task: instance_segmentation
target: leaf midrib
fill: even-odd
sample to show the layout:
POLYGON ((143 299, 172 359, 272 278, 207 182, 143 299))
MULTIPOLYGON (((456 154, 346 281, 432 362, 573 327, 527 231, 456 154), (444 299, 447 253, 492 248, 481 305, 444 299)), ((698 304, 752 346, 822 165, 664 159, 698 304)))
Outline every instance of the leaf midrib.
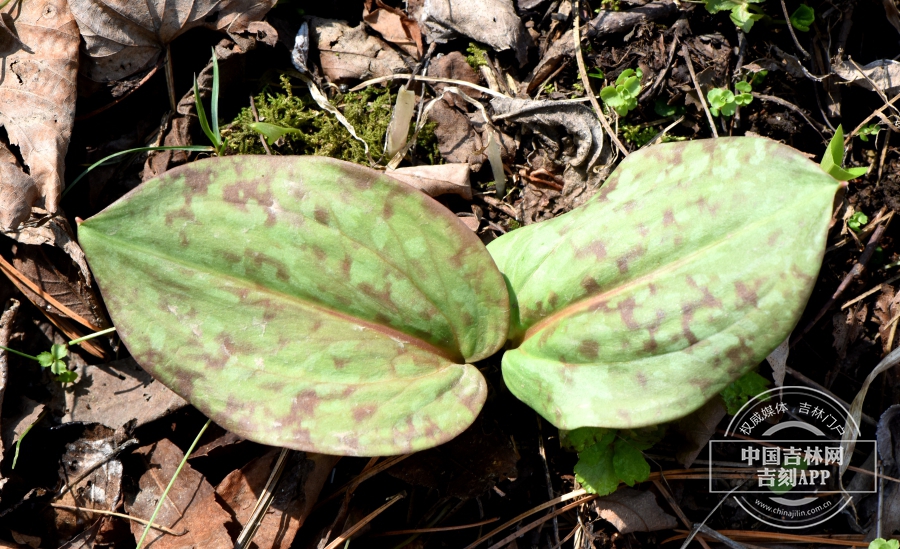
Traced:
POLYGON ((461 355, 455 356, 449 352, 421 339, 391 327, 328 308, 323 305, 297 295, 285 293, 263 285, 251 280, 212 270, 207 267, 167 255, 153 252, 126 240, 115 238, 101 231, 91 229, 85 221, 78 229, 83 231, 87 229, 93 233, 94 238, 106 241, 117 246, 124 248, 192 270, 228 280, 237 286, 241 286, 293 302, 301 306, 352 324, 356 324, 381 334, 388 339, 398 339, 452 362, 454 364, 465 364, 465 359, 461 355))
MULTIPOLYGON (((665 273, 673 271, 690 262, 698 256, 722 245, 748 231, 764 224, 771 224, 773 219, 779 216, 786 208, 779 208, 769 215, 758 219, 748 224, 743 225, 736 231, 727 233, 722 237, 673 262, 667 263, 664 267, 656 269, 605 292, 599 293, 571 304, 540 320, 525 330, 516 347, 519 347, 532 337, 536 335, 549 326, 555 324, 565 318, 611 298, 625 291, 638 286, 653 278, 665 273)), ((549 255, 540 262, 542 266, 547 260, 549 255)))

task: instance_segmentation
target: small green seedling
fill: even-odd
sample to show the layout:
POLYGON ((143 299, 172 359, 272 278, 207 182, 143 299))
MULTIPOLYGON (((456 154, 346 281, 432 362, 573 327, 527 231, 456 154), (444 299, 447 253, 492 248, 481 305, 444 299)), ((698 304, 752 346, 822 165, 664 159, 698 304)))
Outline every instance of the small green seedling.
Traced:
POLYGON ((869 136, 877 136, 883 128, 877 124, 870 124, 862 127, 857 134, 860 139, 865 142, 869 142, 869 136))
POLYGON ((591 70, 593 71, 588 72, 587 75, 588 77, 597 79, 601 79, 601 80, 605 78, 605 73, 599 68, 595 68, 591 70))
POLYGON ((751 84, 746 81, 742 81, 735 84, 735 89, 738 93, 736 94, 725 88, 715 88, 710 90, 707 94, 710 110, 713 116, 719 116, 720 112, 723 116, 733 116, 738 106, 745 106, 752 102, 753 98, 751 84))
POLYGON ((615 491, 621 482, 629 486, 648 480, 651 468, 641 452, 648 449, 660 440, 664 434, 664 428, 660 426, 634 430, 620 430, 589 427, 585 427, 569 431, 560 431, 562 447, 578 452, 579 459, 574 469, 576 479, 587 492, 605 496, 615 491))
POLYGON ((114 327, 93 333, 83 337, 72 340, 64 344, 53 344, 50 350, 41 353, 36 356, 30 355, 4 346, 0 346, 1 349, 35 361, 45 368, 49 368, 55 379, 62 383, 74 382, 77 378, 77 373, 67 369, 66 359, 69 346, 79 344, 90 339, 115 331, 114 327))
POLYGON ((684 106, 670 105, 665 101, 661 100, 656 100, 654 104, 654 112, 661 117, 672 117, 681 116, 685 111, 684 106))
POLYGON ((727 10, 731 11, 730 16, 733 23, 739 28, 745 32, 749 32, 755 22, 765 17, 764 13, 756 4, 762 3, 765 0, 704 0, 705 8, 712 14, 727 10))
POLYGON ((217 60, 213 49, 212 61, 213 65, 213 78, 211 94, 211 113, 212 121, 207 119, 204 108, 200 99, 196 76, 194 80, 194 86, 195 104, 200 124, 203 131, 214 147, 189 145, 179 146, 160 146, 140 147, 117 152, 107 156, 92 164, 69 184, 63 192, 62 197, 66 196, 80 180, 97 167, 104 165, 113 159, 125 155, 142 152, 169 150, 176 150, 190 152, 212 152, 219 156, 223 156, 227 145, 226 141, 221 138, 218 121, 219 75, 217 60))
POLYGON ((734 380, 731 384, 724 388, 720 394, 725 402, 725 408, 731 416, 735 414, 746 404, 748 400, 758 395, 769 388, 769 380, 752 370, 734 380))
POLYGON ((814 8, 802 3, 790 16, 790 23, 793 27, 793 28, 802 32, 808 32, 815 18, 814 8))
POLYGON ((268 144, 272 145, 280 138, 287 134, 297 134, 301 135, 304 133, 300 130, 295 128, 288 128, 264 122, 255 122, 248 124, 250 128, 260 133, 265 137, 268 144))
POLYGON ((876 538, 869 544, 868 549, 900 549, 900 542, 896 539, 892 539, 888 540, 881 538, 876 538))
POLYGON ((868 168, 864 167, 857 167, 846 169, 842 167, 844 149, 843 144, 844 136, 842 126, 839 125, 832 139, 827 147, 820 165, 824 171, 839 181, 848 181, 857 178, 867 173, 868 168))
POLYGON ((206 113, 201 101, 196 74, 194 78, 193 88, 195 99, 195 105, 199 122, 204 133, 213 145, 217 156, 223 156, 227 145, 226 141, 222 139, 218 121, 218 104, 220 84, 218 64, 214 49, 213 51, 212 61, 213 75, 210 102, 210 119, 207 119, 206 113))
MULTIPOLYGON (((502 351, 502 378, 508 390, 561 430, 591 427, 619 430, 612 441, 592 451, 600 465, 617 477, 599 477, 597 490, 619 481, 638 482, 646 471, 636 455, 646 446, 624 432, 681 418, 698 409, 782 343, 801 317, 822 263, 834 199, 842 184, 792 148, 765 138, 737 137, 666 144, 637 151, 619 164, 598 196, 561 217, 521 227, 485 245, 450 212, 420 192, 368 168, 331 159, 302 156, 214 157, 169 170, 79 225, 78 236, 116 325, 129 334, 128 348, 144 369, 168 384, 219 425, 259 443, 336 455, 395 455, 430 448, 452 438, 473 424, 488 394, 488 384, 474 364, 502 351), (192 222, 171 231, 171 218, 187 214, 192 222), (215 351, 228 341, 230 355, 226 365, 215 351), (195 181, 203 181, 203 200, 197 200, 195 181), (746 250, 760 247, 768 252, 747 257, 746 250)), ((578 472, 589 482, 590 460, 578 472)))
POLYGON ((600 96, 606 105, 614 109, 619 116, 625 116, 637 106, 637 98, 642 88, 640 82, 642 76, 642 72, 639 68, 635 70, 631 69, 627 69, 620 74, 617 78, 614 86, 606 86, 600 91, 600 96))
POLYGON ((750 86, 757 86, 761 85, 764 81, 768 73, 768 70, 762 70, 753 73, 749 80, 750 86))
POLYGON ((866 214, 860 211, 856 211, 847 221, 847 224, 849 228, 855 232, 859 232, 863 226, 867 224, 869 220, 866 214))
POLYGON ((4 346, 0 346, 1 349, 35 361, 45 368, 49 367, 51 372, 56 380, 62 383, 67 383, 75 381, 77 374, 67 369, 65 359, 68 354, 68 349, 66 344, 61 345, 57 344, 52 344, 50 352, 43 352, 36 356, 30 355, 4 346))
POLYGON ((65 383, 73 381, 77 378, 77 374, 68 370, 65 360, 68 354, 68 346, 64 344, 53 344, 50 351, 40 353, 36 358, 42 367, 49 367, 52 374, 56 375, 58 380, 65 383))

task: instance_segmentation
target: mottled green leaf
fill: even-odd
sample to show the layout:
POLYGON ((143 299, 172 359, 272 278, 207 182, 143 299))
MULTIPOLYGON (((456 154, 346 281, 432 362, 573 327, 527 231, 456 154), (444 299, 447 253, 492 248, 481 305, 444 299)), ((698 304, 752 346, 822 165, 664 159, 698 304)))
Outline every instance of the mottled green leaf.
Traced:
POLYGON ((765 357, 785 339, 800 317, 820 267, 834 195, 840 184, 795 149, 761 138, 723 138, 658 145, 633 154, 623 161, 592 200, 568 214, 513 231, 491 243, 488 248, 508 281, 513 307, 509 347, 502 361, 504 379, 512 392, 555 425, 565 430, 586 426, 628 428, 667 422, 692 412, 765 357))
POLYGON ((368 168, 324 158, 245 156, 198 161, 176 169, 146 183, 79 227, 79 236, 119 334, 140 365, 226 429, 261 443, 332 454, 377 455, 407 453, 436 445, 455 436, 473 421, 485 398, 485 381, 471 362, 490 356, 503 344, 508 327, 508 295, 501 276, 479 239, 439 204, 418 191, 368 168))

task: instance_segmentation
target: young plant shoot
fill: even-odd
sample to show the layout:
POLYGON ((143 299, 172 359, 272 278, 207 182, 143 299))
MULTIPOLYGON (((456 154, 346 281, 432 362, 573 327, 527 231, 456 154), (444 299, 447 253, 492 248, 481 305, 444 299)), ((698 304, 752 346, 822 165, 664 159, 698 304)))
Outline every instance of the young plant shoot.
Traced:
MULTIPOLYGON (((752 369, 787 337, 801 316, 821 264, 834 196, 844 175, 839 134, 820 167, 794 149, 767 139, 739 137, 655 145, 628 155, 589 202, 557 218, 516 229, 486 246, 438 202, 374 170, 328 158, 267 156, 211 158, 179 167, 149 181, 79 227, 79 238, 123 341, 140 365, 224 428, 260 443, 329 454, 394 455, 429 448, 453 438, 471 424, 485 400, 488 386, 474 363, 504 349, 501 372, 510 391, 561 430, 589 428, 593 443, 579 443, 584 463, 578 474, 598 491, 614 482, 640 480, 645 468, 640 453, 652 442, 639 430, 688 415, 752 369)), ((619 85, 633 97, 640 76, 629 73, 619 85)))

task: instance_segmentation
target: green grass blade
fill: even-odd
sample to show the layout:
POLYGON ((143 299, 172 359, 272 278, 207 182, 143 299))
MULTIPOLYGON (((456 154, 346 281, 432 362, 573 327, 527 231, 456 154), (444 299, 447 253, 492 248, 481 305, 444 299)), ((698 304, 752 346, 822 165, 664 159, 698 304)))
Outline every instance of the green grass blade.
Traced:
POLYGON ((140 147, 118 152, 107 156, 91 165, 70 184, 64 191, 61 196, 65 197, 80 180, 86 176, 89 172, 105 163, 109 160, 116 157, 131 153, 164 150, 179 150, 191 152, 214 152, 214 148, 207 146, 201 146, 188 145, 184 146, 160 146, 140 147))
POLYGON ((175 481, 178 477, 183 467, 194 450, 200 439, 212 421, 208 419, 197 435, 181 461, 172 478, 165 489, 156 506, 153 513, 145 526, 144 530, 140 539, 137 544, 137 549, 141 549, 144 541, 151 527, 154 523, 155 519, 175 481))
POLYGON ((219 72, 217 59, 213 48, 212 64, 213 68, 213 77, 211 93, 211 119, 212 133, 214 137, 213 143, 217 150, 221 148, 222 144, 219 128, 218 115, 218 107, 220 84, 219 72))
POLYGON ((200 95, 196 75, 194 79, 193 89, 195 96, 195 106, 201 127, 204 133, 214 146, 217 144, 216 136, 212 133, 200 95))

